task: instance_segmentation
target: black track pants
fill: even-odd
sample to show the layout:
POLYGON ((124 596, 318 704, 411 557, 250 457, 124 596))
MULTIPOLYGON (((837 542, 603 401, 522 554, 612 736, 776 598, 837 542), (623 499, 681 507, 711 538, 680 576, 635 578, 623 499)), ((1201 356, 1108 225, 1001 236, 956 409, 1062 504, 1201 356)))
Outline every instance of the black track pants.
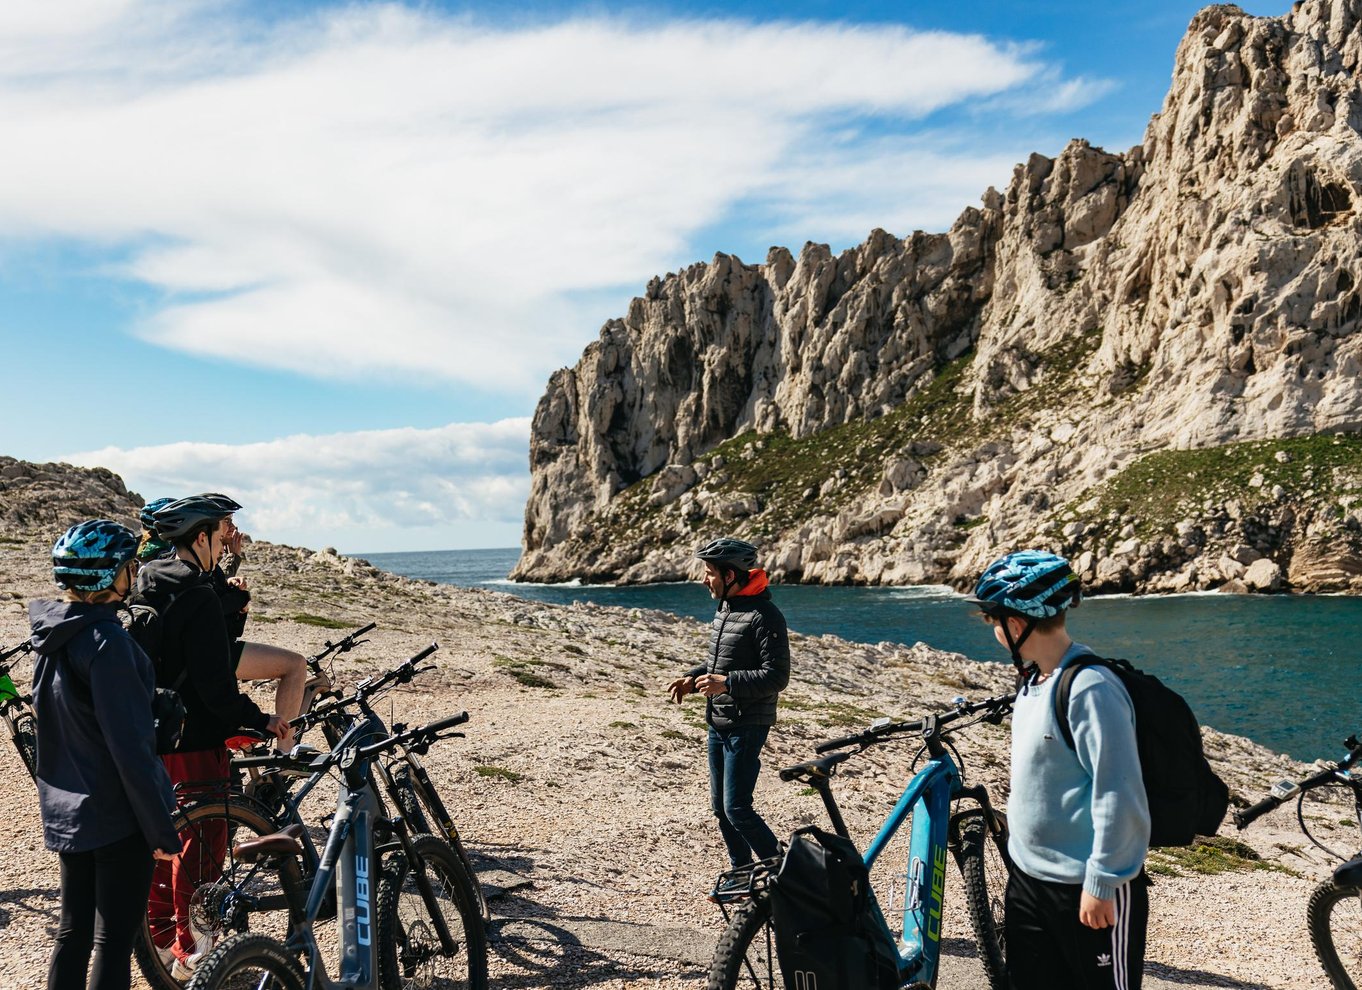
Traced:
POLYGON ((1078 920, 1082 886, 1037 880, 1013 866, 1006 890, 1005 907, 1006 952, 1011 990, 1141 990, 1148 911, 1148 881, 1144 873, 1118 888, 1115 898, 1116 923, 1110 928, 1092 930, 1078 920))
POLYGON ((94 962, 89 975, 89 990, 126 990, 130 985, 131 950, 139 924, 145 915, 153 865, 152 853, 140 832, 122 840, 84 853, 60 853, 61 914, 48 974, 48 990, 86 990, 87 969, 93 952, 94 962))

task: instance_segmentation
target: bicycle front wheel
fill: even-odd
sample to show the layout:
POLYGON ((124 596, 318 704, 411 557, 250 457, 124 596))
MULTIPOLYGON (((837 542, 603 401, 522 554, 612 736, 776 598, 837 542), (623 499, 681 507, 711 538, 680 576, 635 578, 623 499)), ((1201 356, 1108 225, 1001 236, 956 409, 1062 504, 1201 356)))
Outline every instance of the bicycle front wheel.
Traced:
POLYGON ((1355 886, 1339 886, 1332 881, 1326 881, 1315 889, 1308 903, 1307 914, 1308 929, 1316 953, 1335 990, 1356 990, 1362 979, 1362 888, 1355 886))
POLYGON ((455 827, 443 827, 449 817, 413 775, 409 766, 399 764, 392 768, 392 775, 402 812, 413 832, 422 833, 442 834, 448 841, 456 856, 460 859, 473 887, 479 913, 485 923, 491 921, 491 912, 480 882, 455 827), (437 823, 438 828, 430 828, 425 810, 437 823))
POLYGON ((734 990, 739 987, 757 990, 781 990, 782 980, 776 957, 774 928, 772 924, 769 894, 761 892, 755 894, 733 912, 728 926, 719 939, 708 975, 707 990, 734 990))
POLYGON ((997 836, 991 832, 982 811, 970 811, 961 815, 958 821, 959 842, 958 863, 962 876, 966 903, 979 957, 991 990, 1007 990, 1004 929, 1004 897, 1008 876, 1008 863, 1006 857, 1006 818, 1000 811, 994 814, 1001 820, 1002 828, 997 836))
POLYGON ((383 990, 485 990, 488 981, 486 935, 472 886, 473 882, 446 841, 429 833, 412 838, 414 861, 408 861, 405 856, 394 856, 384 870, 378 894, 379 977, 383 990), (447 949, 441 941, 436 921, 436 914, 447 929, 453 945, 447 949), (427 881, 434 900, 428 901, 420 886, 427 881))
MULTIPOLYGON (((250 864, 239 861, 232 850, 240 842, 277 832, 278 823, 245 806, 219 800, 209 800, 180 809, 173 822, 183 845, 175 862, 158 861, 148 904, 133 950, 139 969, 154 990, 179 990, 183 982, 175 976, 175 957, 204 954, 236 932, 264 932, 282 943, 286 938, 293 922, 302 918, 307 893, 300 863, 296 857, 276 857, 250 864)), ((182 961, 178 972, 184 976, 186 964, 182 961)))
POLYGON ((301 965, 278 942, 266 936, 252 933, 234 936, 215 947, 199 966, 185 990, 304 990, 305 980, 301 965))

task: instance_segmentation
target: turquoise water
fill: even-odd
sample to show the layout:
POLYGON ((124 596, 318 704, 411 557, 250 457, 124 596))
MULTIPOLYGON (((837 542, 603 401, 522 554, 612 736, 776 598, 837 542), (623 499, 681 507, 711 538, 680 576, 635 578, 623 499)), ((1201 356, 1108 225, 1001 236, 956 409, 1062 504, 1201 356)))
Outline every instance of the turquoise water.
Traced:
MULTIPOLYGON (((1229 596, 1205 595, 1089 599, 1071 616, 1070 633, 1100 654, 1126 656, 1185 695, 1203 723, 1248 737, 1303 760, 1340 755, 1340 739, 1362 727, 1357 690, 1362 669, 1353 640, 1362 626, 1362 598, 1229 596)), ((866 588, 862 587, 777 586, 772 590, 793 629, 806 634, 833 634, 855 642, 918 642, 985 660, 1007 661, 987 629, 955 595, 942 588, 866 588)), ((530 599, 555 603, 585 602, 666 610, 707 622, 714 610, 708 595, 698 584, 666 584, 631 587, 511 584, 503 579, 517 560, 517 549, 367 555, 372 563, 394 573, 463 586, 491 587, 530 599)))

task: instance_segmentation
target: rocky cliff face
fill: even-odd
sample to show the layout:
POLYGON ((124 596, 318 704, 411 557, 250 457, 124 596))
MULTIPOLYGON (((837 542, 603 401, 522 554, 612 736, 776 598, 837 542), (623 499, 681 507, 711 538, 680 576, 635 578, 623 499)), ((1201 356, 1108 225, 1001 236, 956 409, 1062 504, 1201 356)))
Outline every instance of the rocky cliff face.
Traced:
POLYGON ((140 530, 136 515, 144 500, 134 493, 130 493, 119 476, 106 468, 85 469, 57 463, 36 464, 0 455, 0 536, 10 536, 35 530, 50 531, 54 540, 68 525, 87 519, 108 518, 140 530))
POLYGON ((726 531, 759 540, 783 580, 881 583, 964 582, 999 550, 1040 543, 1072 554, 1098 589, 1362 589, 1362 460, 1359 320, 1362 316, 1362 86, 1362 0, 1305 0, 1282 18, 1252 18, 1231 5, 1198 13, 1178 51, 1170 93, 1139 147, 1115 155, 1075 140, 1055 159, 1032 155, 1001 194, 991 189, 945 233, 898 239, 882 231, 840 256, 808 243, 797 257, 777 248, 758 266, 724 256, 652 282, 623 319, 609 322, 575 368, 555 373, 534 417, 522 580, 683 578, 695 544, 726 531))

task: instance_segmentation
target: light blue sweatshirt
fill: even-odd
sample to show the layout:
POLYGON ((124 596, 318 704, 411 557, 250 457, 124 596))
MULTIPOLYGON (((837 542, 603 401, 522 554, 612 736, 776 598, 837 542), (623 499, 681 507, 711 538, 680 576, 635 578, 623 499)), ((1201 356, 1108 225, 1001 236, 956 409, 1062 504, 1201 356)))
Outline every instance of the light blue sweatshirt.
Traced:
MULTIPOLYGON (((1008 806, 1009 852, 1016 866, 1038 880, 1081 885, 1085 891, 1105 901, 1115 897, 1115 889, 1140 873, 1148 847, 1150 820, 1137 749, 1133 705, 1116 675, 1101 667, 1089 666, 1075 674, 1070 695, 1069 719, 1076 748, 1071 750, 1064 741, 1054 710, 1054 691, 1059 672, 1017 694, 1012 720, 1011 789, 1008 806)), ((1073 643, 1060 662, 1060 670, 1078 656, 1093 651, 1073 643)))

